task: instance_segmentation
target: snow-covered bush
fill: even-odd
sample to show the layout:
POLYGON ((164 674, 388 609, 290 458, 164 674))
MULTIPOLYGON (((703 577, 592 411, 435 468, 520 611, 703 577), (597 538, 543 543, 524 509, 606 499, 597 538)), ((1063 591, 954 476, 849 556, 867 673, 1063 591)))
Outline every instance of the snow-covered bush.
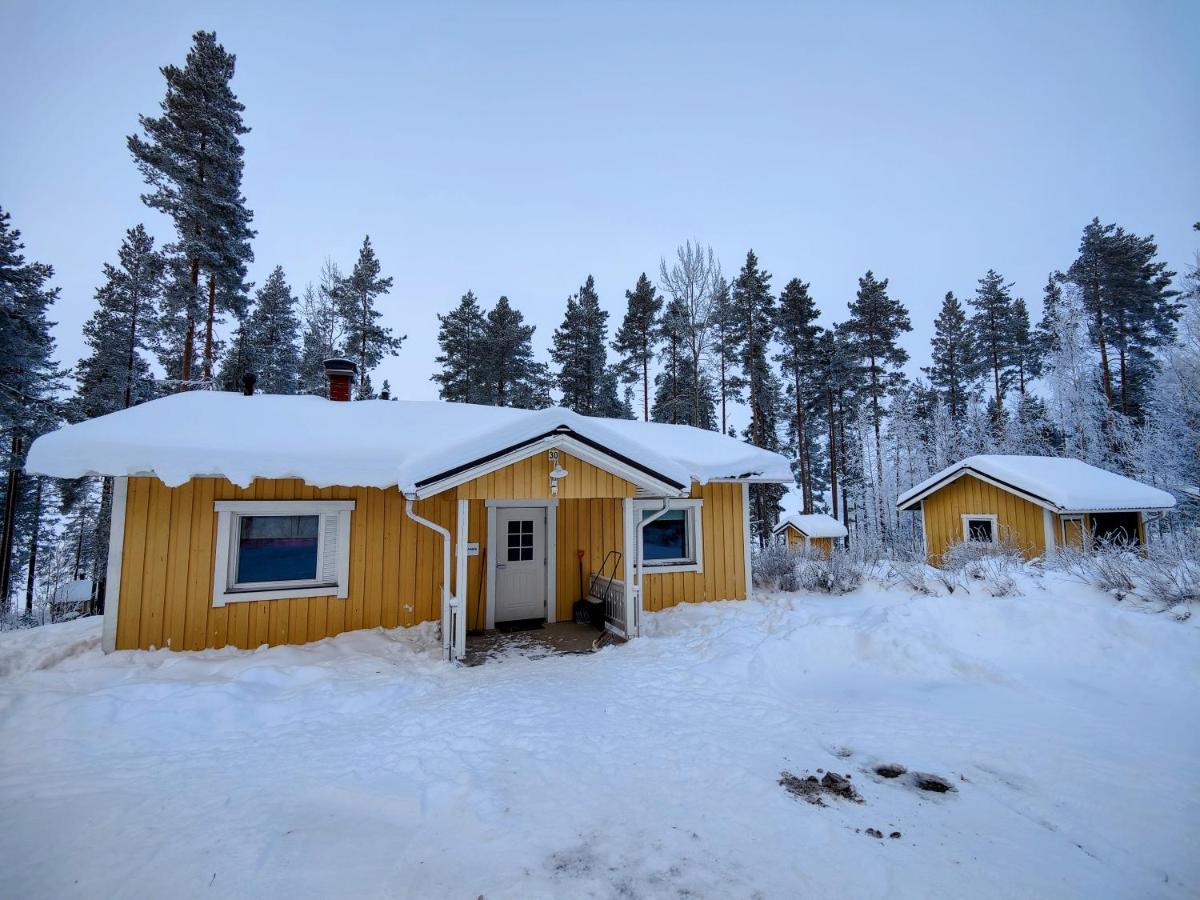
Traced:
POLYGON ((1026 566, 1025 560, 1015 545, 1002 534, 996 543, 961 542, 953 544, 942 554, 940 579, 953 592, 952 584, 960 584, 970 591, 973 587, 981 589, 993 597, 1011 596, 1017 589, 1017 576, 1026 566))
POLYGON ((934 593, 930 581, 931 575, 930 568, 923 557, 908 553, 899 554, 888 562, 884 580, 889 586, 900 585, 915 593, 928 594, 934 593))
POLYGON ((1077 578, 1112 594, 1119 600, 1131 598, 1150 604, 1155 609, 1173 612, 1177 617, 1185 619, 1190 616, 1192 604, 1200 602, 1200 534, 1190 531, 1182 533, 1167 533, 1149 543, 1147 547, 1135 548, 1119 542, 1101 542, 1096 547, 1060 549, 1056 562, 1057 567, 1077 578))
POLYGON ((860 585, 872 564, 863 553, 850 549, 835 548, 828 558, 818 554, 803 554, 797 558, 796 577, 799 589, 832 594, 844 594, 854 590, 860 585))
POLYGON ((799 556, 797 551, 781 543, 774 543, 757 551, 752 566, 754 586, 766 590, 791 591, 797 590, 796 572, 799 556))

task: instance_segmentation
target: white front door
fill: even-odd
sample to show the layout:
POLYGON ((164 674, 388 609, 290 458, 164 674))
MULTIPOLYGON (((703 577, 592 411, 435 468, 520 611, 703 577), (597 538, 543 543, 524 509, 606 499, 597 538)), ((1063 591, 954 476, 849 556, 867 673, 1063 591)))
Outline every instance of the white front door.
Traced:
POLYGON ((494 621, 501 622, 530 619, 546 618, 547 576, 546 509, 542 507, 504 507, 496 509, 495 590, 495 604, 494 621))

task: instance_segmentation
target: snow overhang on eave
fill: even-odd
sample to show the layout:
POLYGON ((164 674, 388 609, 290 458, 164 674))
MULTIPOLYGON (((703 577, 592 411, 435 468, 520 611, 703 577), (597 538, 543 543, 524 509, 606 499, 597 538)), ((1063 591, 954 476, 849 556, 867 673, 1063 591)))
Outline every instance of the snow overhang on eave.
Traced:
POLYGON ((560 448, 657 496, 686 496, 690 494, 690 486, 660 473, 629 457, 607 448, 564 425, 544 433, 497 450, 422 479, 403 489, 403 493, 412 500, 430 497, 546 450, 560 448))

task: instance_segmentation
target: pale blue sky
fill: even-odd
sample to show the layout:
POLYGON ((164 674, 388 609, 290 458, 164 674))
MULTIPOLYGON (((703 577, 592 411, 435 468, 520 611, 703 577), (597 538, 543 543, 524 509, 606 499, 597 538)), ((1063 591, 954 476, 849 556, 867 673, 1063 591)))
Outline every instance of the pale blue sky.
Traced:
POLYGON ((966 296, 989 266, 1007 275, 1036 310, 1047 272, 1070 263, 1083 226, 1093 215, 1157 237, 1164 256, 1179 271, 1192 262, 1200 237, 1189 228, 1200 216, 1200 3, 790 4, 512 4, 22 3, 0 0, 0 202, 23 232, 29 256, 53 264, 64 296, 55 313, 62 357, 74 362, 103 262, 113 258, 124 229, 140 221, 167 239, 168 223, 140 204, 141 181, 124 145, 140 113, 154 113, 164 91, 158 65, 182 62, 194 30, 208 27, 239 58, 234 88, 247 107, 245 192, 256 217, 254 281, 281 263, 298 294, 328 254, 348 268, 368 231, 395 286, 384 307, 389 322, 411 339, 381 371, 405 397, 431 398, 436 319, 469 287, 487 304, 504 292, 539 327, 535 339, 542 357, 567 296, 592 272, 604 304, 618 321, 627 288, 687 236, 712 243, 731 277, 752 246, 779 288, 792 276, 809 280, 827 321, 842 319, 860 273, 872 267, 911 308, 915 329, 906 342, 917 364, 925 362, 932 319, 946 289, 966 296))

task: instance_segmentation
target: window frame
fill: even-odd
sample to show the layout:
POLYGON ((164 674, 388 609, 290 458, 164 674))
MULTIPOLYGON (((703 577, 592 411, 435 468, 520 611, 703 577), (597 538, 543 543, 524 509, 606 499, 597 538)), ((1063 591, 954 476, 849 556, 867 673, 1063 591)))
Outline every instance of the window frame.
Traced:
POLYGON ((343 600, 348 594, 350 537, 350 520, 356 504, 353 500, 265 501, 214 501, 214 508, 217 518, 213 591, 213 607, 224 607, 227 603, 334 596, 343 600), (240 583, 236 582, 241 518, 257 516, 307 516, 318 515, 317 577, 309 580, 240 583), (326 560, 326 518, 331 515, 337 516, 336 567, 336 580, 332 582, 319 578, 326 560))
MULTIPOLYGON (((670 510, 683 510, 686 514, 684 519, 689 545, 692 551, 688 559, 649 560, 644 557, 644 547, 635 547, 635 551, 639 552, 643 569, 649 574, 676 572, 703 572, 703 534, 702 521, 703 499, 669 499, 666 507, 670 510)), ((644 517, 643 512, 655 513, 663 509, 662 499, 635 499, 633 505, 633 528, 637 528, 644 517)))
POLYGON ((997 514, 962 514, 963 543, 990 546, 999 543, 998 518, 997 514), (979 520, 989 521, 991 525, 991 541, 972 540, 970 532, 970 522, 979 520))

